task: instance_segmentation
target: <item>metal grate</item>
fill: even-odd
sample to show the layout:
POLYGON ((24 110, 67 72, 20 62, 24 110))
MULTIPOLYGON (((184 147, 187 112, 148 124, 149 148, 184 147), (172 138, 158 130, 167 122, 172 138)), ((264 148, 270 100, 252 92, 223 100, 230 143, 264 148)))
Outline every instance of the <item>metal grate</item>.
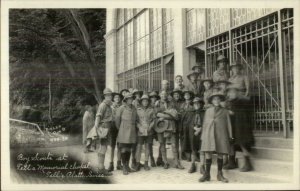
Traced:
POLYGON ((150 78, 151 86, 152 90, 159 90, 161 88, 162 72, 161 73, 162 68, 161 59, 158 59, 150 63, 151 68, 150 69, 150 78))
POLYGON ((133 85, 133 70, 128 70, 130 71, 126 71, 124 74, 124 76, 125 88, 129 89, 127 88, 131 88, 135 87, 133 85))
POLYGON ((223 54, 228 60, 229 58, 229 33, 225 33, 207 40, 206 51, 207 49, 207 62, 206 75, 210 77, 217 68, 216 64, 217 58, 220 54, 223 54))
POLYGON ((233 60, 241 63, 244 67, 244 72, 246 72, 251 82, 251 88, 250 93, 254 103, 254 130, 261 133, 264 132, 274 134, 279 134, 283 133, 282 115, 281 114, 282 111, 280 99, 281 99, 279 62, 278 41, 278 23, 277 25, 278 19, 277 14, 273 14, 269 16, 233 30, 232 32, 233 60))
POLYGON ((135 79, 136 77, 135 83, 136 81, 135 87, 140 90, 144 91, 148 91, 149 85, 148 80, 149 82, 149 64, 147 64, 149 63, 145 64, 136 68, 135 69, 135 79))
MULTIPOLYGON (((293 96, 294 88, 294 82, 293 78, 294 76, 293 72, 294 60, 293 58, 294 54, 294 46, 293 41, 294 43, 293 19, 294 15, 293 14, 293 9, 285 9, 281 11, 282 34, 282 39, 283 57, 284 73, 285 95, 286 99, 285 101, 286 111, 287 127, 290 132, 294 131, 293 130, 293 117, 294 105, 293 107, 294 99, 294 94, 293 96)), ((293 133, 288 133, 291 134, 293 133)))

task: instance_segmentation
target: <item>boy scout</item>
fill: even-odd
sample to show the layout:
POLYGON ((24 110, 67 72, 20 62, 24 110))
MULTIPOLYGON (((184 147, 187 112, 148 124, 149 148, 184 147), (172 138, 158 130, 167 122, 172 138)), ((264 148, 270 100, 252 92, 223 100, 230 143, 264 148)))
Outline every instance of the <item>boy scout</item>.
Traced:
POLYGON ((200 91, 200 87, 197 81, 198 75, 199 74, 193 71, 191 72, 187 75, 188 81, 189 79, 189 83, 186 87, 186 89, 192 92, 196 95, 199 95, 201 90, 200 91))
POLYGON ((204 109, 205 109, 211 106, 208 102, 208 99, 213 92, 213 80, 209 78, 207 78, 202 81, 202 82, 205 89, 204 93, 203 93, 204 109))
POLYGON ((213 74, 213 82, 223 81, 227 81, 228 79, 228 74, 226 70, 227 60, 224 55, 219 55, 217 59, 217 69, 213 74))
POLYGON ((132 93, 135 98, 132 104, 136 107, 136 109, 140 107, 140 101, 139 101, 143 93, 144 92, 137 89, 134 89, 132 93))
POLYGON ((141 156, 142 146, 145 145, 145 157, 144 168, 146 171, 150 170, 149 165, 148 167, 149 151, 149 144, 152 144, 153 139, 152 134, 153 136, 153 129, 155 120, 155 115, 154 110, 150 105, 150 101, 148 96, 147 95, 143 95, 140 100, 141 104, 139 105, 141 105, 137 110, 137 118, 138 138, 138 143, 137 147, 136 158, 137 164, 135 170, 139 171, 141 166, 140 161, 141 156))
POLYGON ((112 101, 112 93, 113 93, 109 88, 105 88, 103 91, 104 98, 103 102, 99 105, 97 113, 94 127, 95 131, 90 131, 88 137, 93 139, 97 136, 99 137, 100 141, 100 147, 98 152, 99 168, 99 174, 101 174, 105 176, 109 176, 113 174, 112 173, 105 169, 104 165, 106 150, 107 152, 107 146, 111 141, 111 132, 110 132, 112 124, 113 119, 112 108, 111 109, 112 101))
POLYGON ((183 77, 180 75, 176 75, 175 80, 175 88, 181 90, 182 90, 186 87, 185 86, 183 83, 183 77))
POLYGON ((172 145, 172 148, 175 165, 175 168, 181 169, 185 169, 181 165, 178 158, 178 152, 176 148, 176 126, 175 124, 178 119, 178 115, 177 111, 173 108, 173 104, 172 103, 168 101, 168 94, 166 91, 162 91, 160 95, 161 99, 157 102, 156 107, 156 112, 157 122, 155 126, 155 129, 158 135, 158 139, 160 144, 160 149, 161 151, 164 164, 164 169, 168 169, 169 165, 167 161, 166 144, 167 143, 172 145))

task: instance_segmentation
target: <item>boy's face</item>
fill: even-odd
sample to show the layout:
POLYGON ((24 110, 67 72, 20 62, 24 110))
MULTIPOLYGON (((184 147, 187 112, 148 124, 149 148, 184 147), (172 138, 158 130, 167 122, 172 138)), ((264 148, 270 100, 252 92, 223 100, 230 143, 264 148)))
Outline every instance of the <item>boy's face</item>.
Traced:
POLYGON ((177 92, 176 92, 173 94, 174 100, 178 101, 180 98, 180 94, 177 92))
POLYGON ((143 99, 142 101, 142 105, 143 107, 147 107, 149 103, 150 102, 146 99, 143 99))
POLYGON ((227 93, 227 98, 228 96, 229 100, 232 100, 238 97, 238 92, 235 90, 229 90, 227 93))
POLYGON ((216 96, 212 98, 212 104, 215 106, 219 106, 221 101, 220 97, 216 96))
POLYGON ((151 97, 150 100, 151 98, 151 103, 155 103, 157 101, 156 97, 151 97))
POLYGON ((191 75, 190 78, 191 81, 194 82, 196 81, 196 75, 191 75))
POLYGON ((119 95, 115 95, 113 101, 117 103, 119 103, 121 99, 119 95))
POLYGON ((223 69, 225 68, 225 62, 224 61, 220 61, 218 64, 218 68, 223 69))
POLYGON ((128 98, 126 101, 127 104, 132 104, 133 100, 132 98, 128 98))
POLYGON ((175 80, 176 84, 182 85, 183 84, 183 80, 182 77, 177 77, 175 80))
POLYGON ((112 94, 107 94, 103 97, 105 97, 105 100, 111 101, 112 99, 112 94))
POLYGON ((139 93, 136 93, 135 95, 135 99, 138 100, 141 98, 139 93))
POLYGON ((160 96, 162 100, 167 100, 168 96, 166 92, 162 92, 160 96))
POLYGON ((189 100, 191 97, 190 93, 185 93, 184 96, 185 100, 189 100))
POLYGON ((211 82, 207 81, 206 81, 202 84, 204 85, 205 89, 209 89, 211 86, 211 82))
POLYGON ((123 98, 124 97, 130 92, 124 91, 123 91, 122 94, 123 98))
POLYGON ((195 107, 193 108, 197 110, 200 109, 200 103, 198 102, 194 102, 193 106, 195 107))

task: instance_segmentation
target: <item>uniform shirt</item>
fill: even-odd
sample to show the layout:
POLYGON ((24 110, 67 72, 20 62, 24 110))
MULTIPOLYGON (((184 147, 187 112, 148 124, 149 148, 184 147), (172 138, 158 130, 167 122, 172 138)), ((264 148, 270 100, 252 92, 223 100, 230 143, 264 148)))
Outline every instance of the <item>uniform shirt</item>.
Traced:
POLYGON ((201 90, 200 91, 200 86, 198 82, 194 83, 192 83, 190 82, 186 87, 187 90, 192 91, 195 95, 199 95, 201 90))
POLYGON ((213 80, 214 82, 223 81, 227 81, 228 79, 228 73, 224 70, 217 69, 213 74, 213 80))
POLYGON ((151 107, 146 107, 148 108, 142 107, 141 107, 137 109, 137 126, 139 130, 138 132, 138 136, 145 136, 152 135, 153 133, 153 129, 155 117, 155 113, 153 108, 151 107))
POLYGON ((137 110, 140 106, 141 107, 139 100, 135 100, 137 99, 133 100, 132 104, 137 110))
POLYGON ((99 106, 97 112, 96 117, 101 119, 99 120, 100 124, 102 122, 109 122, 113 121, 113 117, 112 108, 111 109, 112 102, 110 101, 104 100, 99 106))
POLYGON ((117 110, 122 104, 120 103, 113 102, 111 106, 112 110, 113 120, 115 120, 115 118, 117 110))
POLYGON ((238 74, 239 75, 232 75, 229 79, 228 81, 231 82, 231 86, 239 89, 240 90, 244 91, 248 88, 246 87, 249 87, 249 81, 246 75, 242 75, 238 74))
POLYGON ((208 99, 211 95, 213 93, 213 89, 211 88, 209 89, 204 91, 203 95, 204 107, 207 108, 211 106, 212 105, 208 103, 208 99))

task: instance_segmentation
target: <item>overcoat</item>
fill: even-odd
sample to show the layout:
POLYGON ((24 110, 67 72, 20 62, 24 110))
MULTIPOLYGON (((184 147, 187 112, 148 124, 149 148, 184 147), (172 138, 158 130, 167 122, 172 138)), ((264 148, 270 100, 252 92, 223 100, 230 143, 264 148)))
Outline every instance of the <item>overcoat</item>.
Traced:
POLYGON ((87 136, 89 132, 93 127, 95 122, 95 114, 91 111, 87 110, 87 112, 86 110, 83 116, 83 122, 82 120, 83 126, 83 134, 82 132, 83 139, 83 143, 84 145, 87 138, 87 136))
POLYGON ((232 128, 233 133, 233 137, 235 140, 235 144, 238 145, 243 145, 249 148, 253 145, 254 141, 252 130, 252 125, 253 123, 251 119, 251 108, 252 108, 249 101, 244 99, 236 98, 238 99, 231 100, 227 102, 227 108, 233 112, 233 115, 230 115, 232 125, 233 129, 232 128))
POLYGON ((118 143, 135 144, 137 141, 137 130, 136 126, 137 120, 137 113, 136 108, 132 105, 122 105, 117 111, 115 118, 116 127, 119 129, 117 140, 118 143))
POLYGON ((183 149, 188 148, 189 136, 188 138, 189 132, 189 125, 190 127, 192 122, 193 116, 191 115, 194 110, 194 109, 191 102, 190 103, 184 102, 181 106, 181 119, 179 127, 179 134, 181 135, 182 143, 183 143, 182 145, 183 149))
POLYGON ((205 112, 202 130, 201 139, 202 143, 201 144, 201 151, 206 152, 214 152, 222 154, 229 154, 230 150, 230 138, 232 134, 231 133, 231 124, 229 112, 227 109, 220 107, 210 107, 205 112))

